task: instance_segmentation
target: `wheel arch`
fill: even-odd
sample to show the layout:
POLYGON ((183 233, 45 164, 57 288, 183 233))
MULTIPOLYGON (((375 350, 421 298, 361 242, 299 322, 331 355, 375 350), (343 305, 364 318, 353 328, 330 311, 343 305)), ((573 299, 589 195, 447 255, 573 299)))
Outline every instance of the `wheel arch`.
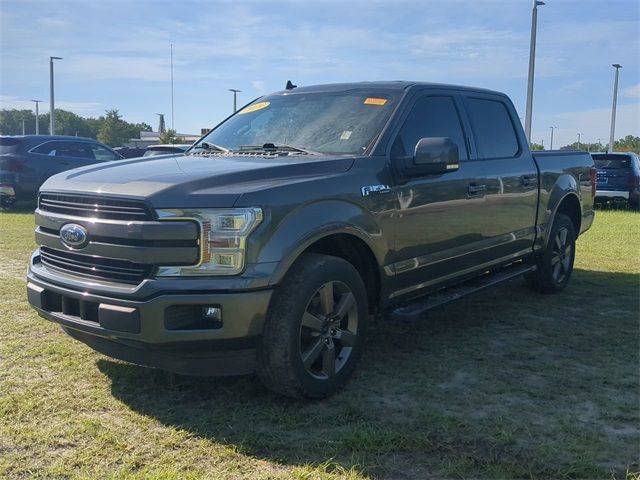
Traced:
POLYGON ((576 192, 571 191, 565 193, 563 197, 558 202, 552 212, 545 235, 545 247, 550 240, 550 234, 551 228, 558 214, 559 213, 563 214, 570 218, 574 227, 576 239, 580 233, 582 218, 582 210, 580 201, 576 192))

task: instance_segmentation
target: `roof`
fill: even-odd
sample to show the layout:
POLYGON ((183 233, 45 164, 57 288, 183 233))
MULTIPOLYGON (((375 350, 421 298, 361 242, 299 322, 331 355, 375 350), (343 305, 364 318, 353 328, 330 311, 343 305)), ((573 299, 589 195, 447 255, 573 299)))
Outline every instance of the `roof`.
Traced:
POLYGON ((49 140, 87 140, 94 141, 96 140, 88 137, 73 136, 59 135, 1 135, 2 138, 13 138, 29 140, 33 139, 44 140, 44 141, 49 140))
POLYGON ((279 94, 289 93, 322 92, 327 92, 344 91, 356 89, 370 89, 396 91, 401 91, 410 89, 416 87, 426 87, 442 89, 451 89, 498 94, 503 95, 503 93, 487 89, 465 86, 425 82, 411 81, 364 81, 360 82, 346 83, 323 84, 297 87, 293 90, 284 90, 274 93, 279 94))
POLYGON ((621 156, 638 155, 634 152, 626 151, 628 152, 610 152, 612 153, 606 152, 591 152, 592 157, 593 156, 597 155, 600 156, 621 156))

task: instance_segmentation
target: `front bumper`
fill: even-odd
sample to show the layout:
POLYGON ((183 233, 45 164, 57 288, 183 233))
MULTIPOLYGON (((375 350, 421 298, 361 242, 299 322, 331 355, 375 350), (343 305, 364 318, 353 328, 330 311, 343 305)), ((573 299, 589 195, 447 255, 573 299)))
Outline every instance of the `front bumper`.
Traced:
POLYGON ((261 335, 272 292, 269 288, 236 291, 222 290, 201 290, 203 279, 183 279, 179 282, 174 282, 171 290, 158 291, 152 298, 139 298, 131 291, 118 294, 98 292, 94 289, 84 288, 44 278, 41 265, 32 262, 27 275, 27 291, 29 303, 43 317, 60 324, 68 334, 104 354, 130 362, 190 375, 235 375, 251 373, 255 367, 256 347, 261 335), (222 309, 222 324, 214 328, 184 329, 168 329, 165 322, 169 306, 214 305, 222 309))

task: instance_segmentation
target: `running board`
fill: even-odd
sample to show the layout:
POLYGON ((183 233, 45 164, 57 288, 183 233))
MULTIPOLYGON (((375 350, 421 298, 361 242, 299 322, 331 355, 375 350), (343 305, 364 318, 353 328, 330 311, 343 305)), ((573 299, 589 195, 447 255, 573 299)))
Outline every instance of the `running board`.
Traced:
POLYGON ((511 280, 530 272, 535 271, 536 265, 525 265, 519 263, 507 267, 498 271, 468 281, 461 284, 440 290, 419 298, 393 310, 390 315, 393 320, 413 320, 420 316, 427 311, 454 301, 485 289, 511 280))

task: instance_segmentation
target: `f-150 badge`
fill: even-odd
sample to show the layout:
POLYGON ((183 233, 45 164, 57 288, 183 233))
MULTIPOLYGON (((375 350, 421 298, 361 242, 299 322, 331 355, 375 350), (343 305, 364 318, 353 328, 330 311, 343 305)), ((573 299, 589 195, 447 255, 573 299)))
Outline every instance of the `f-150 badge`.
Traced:
POLYGON ((368 186, 365 186, 361 187, 361 192, 362 196, 367 196, 371 194, 380 193, 386 193, 391 191, 390 187, 387 185, 372 185, 368 186))

